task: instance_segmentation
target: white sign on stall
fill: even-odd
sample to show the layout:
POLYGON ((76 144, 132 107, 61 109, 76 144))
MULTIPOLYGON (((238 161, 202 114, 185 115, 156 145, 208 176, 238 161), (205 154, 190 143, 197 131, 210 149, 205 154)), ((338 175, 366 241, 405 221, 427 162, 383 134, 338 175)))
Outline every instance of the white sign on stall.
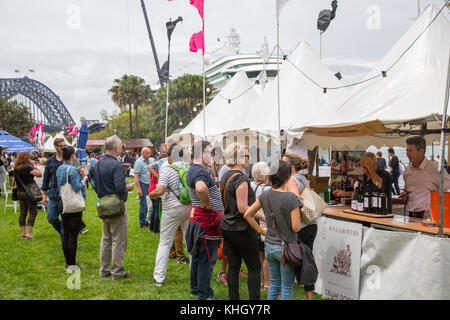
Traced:
POLYGON ((322 262, 321 275, 323 279, 322 290, 325 297, 337 300, 358 300, 359 293, 360 273, 361 248, 362 234, 362 224, 348 222, 332 219, 327 219, 325 226, 325 256, 322 262))

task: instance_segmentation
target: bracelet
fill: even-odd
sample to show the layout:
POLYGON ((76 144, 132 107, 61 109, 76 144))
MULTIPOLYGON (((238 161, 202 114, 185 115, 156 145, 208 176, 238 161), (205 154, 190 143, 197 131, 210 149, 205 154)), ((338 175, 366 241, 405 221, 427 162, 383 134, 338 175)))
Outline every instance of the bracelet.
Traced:
POLYGON ((258 227, 260 228, 257 230, 257 231, 260 235, 263 229, 262 227, 258 227))

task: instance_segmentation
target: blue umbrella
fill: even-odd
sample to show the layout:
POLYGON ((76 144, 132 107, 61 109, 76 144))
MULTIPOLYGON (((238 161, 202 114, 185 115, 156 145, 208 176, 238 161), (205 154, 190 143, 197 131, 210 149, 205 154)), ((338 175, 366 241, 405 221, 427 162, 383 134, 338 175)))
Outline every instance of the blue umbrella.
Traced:
POLYGON ((7 153, 10 152, 16 152, 33 151, 38 151, 39 149, 30 145, 21 145, 17 144, 19 145, 12 146, 2 151, 7 153))
POLYGON ((26 142, 12 135, 5 131, 1 131, 0 129, 0 147, 8 147, 20 144, 25 144, 26 142))
POLYGON ((79 131, 78 143, 78 147, 77 154, 80 160, 80 162, 86 162, 87 160, 85 149, 87 143, 89 132, 88 128, 86 123, 83 123, 79 131))

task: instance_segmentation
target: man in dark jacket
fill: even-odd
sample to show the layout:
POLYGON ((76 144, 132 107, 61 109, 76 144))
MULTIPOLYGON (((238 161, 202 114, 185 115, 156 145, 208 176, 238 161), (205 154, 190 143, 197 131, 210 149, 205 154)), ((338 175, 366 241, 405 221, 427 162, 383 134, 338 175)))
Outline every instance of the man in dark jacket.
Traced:
MULTIPOLYGON (((100 251, 100 269, 99 273, 100 277, 105 277, 112 276, 113 280, 120 278, 128 278, 129 276, 124 269, 124 259, 128 238, 128 212, 125 205, 125 211, 123 215, 114 219, 102 219, 102 237, 100 251)), ((125 176, 120 163, 117 158, 121 154, 123 146, 122 142, 116 135, 106 139, 105 143, 106 151, 106 155, 96 164, 95 183, 95 190, 99 198, 110 195, 117 194, 123 202, 127 202, 128 192, 133 190, 134 183, 126 184, 125 176)))
POLYGON ((391 167, 390 171, 392 176, 393 183, 394 185, 393 194, 400 195, 400 189, 398 183, 399 178, 400 174, 399 163, 398 157, 396 156, 393 148, 389 148, 388 150, 389 158, 390 158, 389 162, 389 166, 391 167))

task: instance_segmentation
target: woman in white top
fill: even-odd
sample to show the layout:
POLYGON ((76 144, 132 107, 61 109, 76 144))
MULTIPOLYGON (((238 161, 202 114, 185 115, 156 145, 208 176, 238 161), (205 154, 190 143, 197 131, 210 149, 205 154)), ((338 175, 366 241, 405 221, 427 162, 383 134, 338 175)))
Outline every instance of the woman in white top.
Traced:
MULTIPOLYGON (((256 198, 259 198, 263 193, 271 188, 269 181, 269 166, 264 162, 259 162, 254 164, 252 170, 252 176, 255 180, 251 182, 251 186, 255 192, 256 198)), ((258 238, 259 249, 259 253, 261 264, 261 286, 264 286, 264 290, 268 290, 270 286, 270 275, 266 258, 265 260, 264 241, 264 236, 260 235, 258 238)), ((261 210, 259 210, 255 217, 263 229, 266 229, 264 212, 261 210)))
MULTIPOLYGON (((308 169, 309 163, 308 158, 292 153, 287 153, 283 156, 282 160, 289 163, 291 166, 291 177, 287 185, 287 190, 297 195, 301 200, 300 196, 304 189, 306 184, 309 188, 310 184, 308 179, 300 172, 303 170, 308 169)), ((317 225, 315 222, 311 224, 305 224, 302 218, 301 224, 301 228, 298 234, 300 240, 312 250, 313 250, 313 245, 317 232, 317 225)), ((305 286, 305 300, 312 300, 312 295, 315 288, 313 284, 312 286, 305 286)))

